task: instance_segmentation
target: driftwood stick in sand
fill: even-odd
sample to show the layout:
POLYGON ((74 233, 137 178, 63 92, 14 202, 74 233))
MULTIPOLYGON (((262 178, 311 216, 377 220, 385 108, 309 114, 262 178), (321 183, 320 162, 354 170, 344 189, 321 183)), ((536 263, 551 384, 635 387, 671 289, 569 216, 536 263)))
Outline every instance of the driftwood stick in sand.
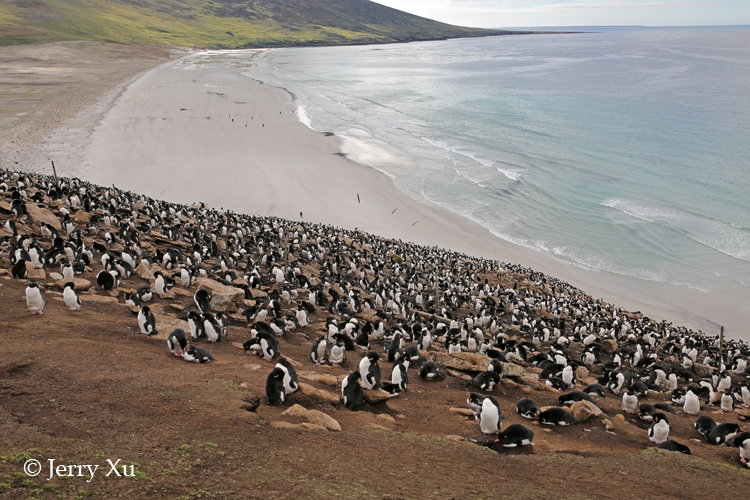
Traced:
POLYGON ((55 162, 51 160, 51 162, 56 183, 57 184, 59 185, 59 180, 58 176, 56 172, 56 168, 54 163, 55 162))

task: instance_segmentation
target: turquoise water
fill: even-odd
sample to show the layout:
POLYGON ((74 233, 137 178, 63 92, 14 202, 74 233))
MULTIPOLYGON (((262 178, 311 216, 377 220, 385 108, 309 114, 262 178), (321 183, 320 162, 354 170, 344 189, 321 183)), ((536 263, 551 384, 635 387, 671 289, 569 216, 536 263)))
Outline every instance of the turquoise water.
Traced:
POLYGON ((540 35, 457 40, 400 45, 271 50, 258 55, 247 76, 288 89, 296 95, 301 119, 315 130, 335 132, 344 141, 343 150, 352 159, 389 173, 398 187, 420 201, 437 205, 481 224, 500 238, 590 271, 628 277, 637 282, 658 282, 718 296, 750 312, 750 27, 642 29, 599 33, 540 35))

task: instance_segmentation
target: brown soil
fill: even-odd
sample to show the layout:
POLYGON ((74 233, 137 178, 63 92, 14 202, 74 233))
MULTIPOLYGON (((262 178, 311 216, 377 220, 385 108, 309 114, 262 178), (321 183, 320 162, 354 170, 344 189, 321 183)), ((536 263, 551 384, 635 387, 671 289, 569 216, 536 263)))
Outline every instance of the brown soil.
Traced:
MULTIPOLYGON (((452 375, 436 382, 424 382, 412 367, 408 392, 356 413, 297 391, 280 407, 270 407, 265 402, 264 383, 274 364, 244 353, 240 344, 250 336, 245 322, 232 323, 226 343, 201 343, 217 360, 205 365, 190 364, 172 355, 163 341, 180 314, 194 307, 190 289, 172 299, 154 298, 151 303, 161 331, 157 338, 140 335, 134 313, 111 293, 95 288, 80 294, 83 305, 81 312, 69 312, 51 278, 43 279, 47 304, 43 315, 30 315, 24 303, 25 281, 0 277, 0 324, 4 336, 0 367, 0 496, 11 498, 453 498, 699 498, 731 498, 750 484, 750 473, 739 466, 737 448, 714 447, 698 440, 689 415, 671 415, 672 437, 692 447, 694 457, 654 449, 646 437, 646 424, 629 415, 611 432, 605 431, 600 417, 566 428, 543 428, 515 414, 515 402, 522 397, 533 397, 539 406, 555 405, 558 393, 524 386, 508 379, 493 390, 504 414, 504 426, 521 422, 535 429, 535 446, 516 450, 496 449, 472 419, 449 409, 464 408, 470 382, 452 375), (294 425, 302 420, 282 415, 293 403, 322 411, 340 422, 341 433, 294 425), (101 466, 90 483, 87 477, 49 478, 49 459, 56 464, 97 464, 101 466), (107 476, 107 459, 136 467, 136 478, 107 476), (28 457, 40 460, 44 466, 38 478, 27 477, 21 468, 28 457), (254 394, 262 402, 255 413, 245 409, 254 394)), ((288 333, 280 342, 282 354, 297 362, 302 382, 339 395, 340 387, 304 380, 307 373, 346 375, 356 366, 363 353, 351 351, 345 367, 314 366, 307 356, 314 336, 322 332, 326 311, 317 312, 311 325, 288 333)), ((598 403, 610 417, 620 413, 619 398, 610 395, 598 403)), ((134 290, 149 283, 135 276, 125 281, 124 288, 134 290)), ((95 264, 82 276, 94 282, 101 265, 95 264)), ((714 416, 719 422, 737 421, 739 413, 714 416)), ((667 401, 667 394, 649 396, 648 402, 667 401)), ((382 362, 385 380, 392 365, 382 362)), ((9 268, 6 254, 0 267, 9 268)), ((20 224, 21 233, 34 231, 20 224)))

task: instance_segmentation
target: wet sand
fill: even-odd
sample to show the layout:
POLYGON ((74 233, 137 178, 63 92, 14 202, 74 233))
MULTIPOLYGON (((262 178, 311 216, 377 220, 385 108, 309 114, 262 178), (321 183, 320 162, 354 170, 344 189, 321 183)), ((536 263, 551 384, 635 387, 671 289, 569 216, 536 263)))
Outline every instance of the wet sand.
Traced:
MULTIPOLYGON (((102 185, 110 185, 174 202, 185 203, 203 202, 233 211, 355 228, 381 236, 428 245, 436 245, 472 255, 520 264, 559 278, 613 304, 713 334, 719 332, 714 322, 721 317, 729 336, 750 338, 742 333, 745 315, 702 293, 656 283, 644 285, 644 294, 626 292, 633 287, 612 277, 575 268, 501 240, 482 227, 439 208, 421 204, 398 190, 386 175, 340 156, 338 138, 311 130, 297 120, 293 96, 283 90, 265 85, 240 75, 249 62, 244 58, 208 53, 166 63, 136 79, 107 103, 100 101, 100 112, 78 117, 80 124, 64 133, 53 134, 45 139, 45 151, 65 151, 57 163, 59 175, 74 175, 102 185)), ((47 171, 46 165, 27 165, 22 168, 47 171)))

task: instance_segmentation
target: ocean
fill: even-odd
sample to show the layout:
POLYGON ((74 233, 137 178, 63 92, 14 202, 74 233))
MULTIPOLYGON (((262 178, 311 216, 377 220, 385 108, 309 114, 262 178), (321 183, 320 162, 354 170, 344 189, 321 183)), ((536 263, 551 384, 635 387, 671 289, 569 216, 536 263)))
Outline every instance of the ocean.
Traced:
MULTIPOLYGON (((497 237, 631 288, 631 293, 679 294, 685 288, 717 298, 750 319, 750 27, 642 28, 587 33, 511 36, 390 45, 268 50, 253 54, 253 64, 244 75, 288 90, 295 95, 299 119, 315 130, 334 133, 343 141, 342 150, 350 159, 380 170, 392 178, 397 187, 422 203, 441 207, 486 227, 497 237)), ((733 334, 750 338, 750 324, 735 326, 733 334)), ((718 328, 723 318, 712 318, 718 328)))

